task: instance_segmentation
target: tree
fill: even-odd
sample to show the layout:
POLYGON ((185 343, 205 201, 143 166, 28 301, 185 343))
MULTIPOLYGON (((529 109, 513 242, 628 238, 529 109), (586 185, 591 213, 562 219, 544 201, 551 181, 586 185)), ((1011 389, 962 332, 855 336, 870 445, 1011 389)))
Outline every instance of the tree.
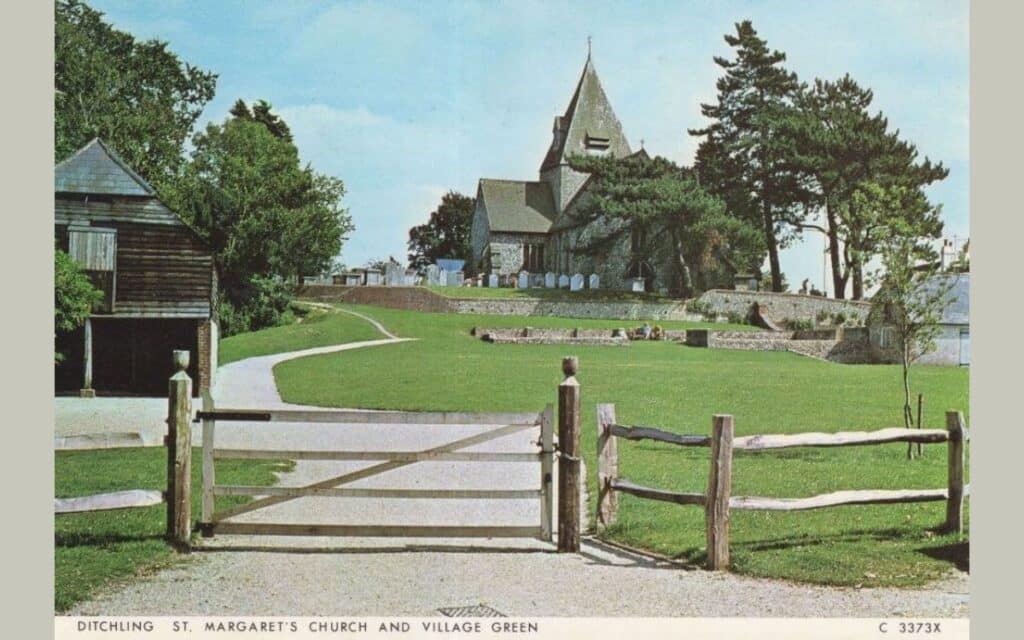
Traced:
POLYGON ((668 239, 674 267, 672 290, 681 297, 690 297, 694 294, 696 272, 704 273, 721 256, 722 250, 740 256, 742 246, 750 246, 750 227, 726 215, 724 203, 701 188, 694 172, 660 157, 651 159, 641 154, 626 158, 573 156, 569 163, 574 169, 591 175, 586 197, 581 201, 574 214, 574 221, 584 226, 602 220, 601 230, 577 246, 577 251, 585 255, 602 256, 629 238, 631 271, 650 261, 664 239, 668 239))
MULTIPOLYGON (((870 114, 873 92, 860 86, 847 74, 835 82, 816 80, 813 86, 800 91, 796 107, 798 117, 788 120, 786 135, 793 140, 796 168, 808 178, 809 206, 823 210, 827 226, 818 229, 827 234, 832 268, 833 287, 837 298, 844 298, 847 285, 852 280, 852 299, 862 299, 865 286, 865 266, 875 254, 874 240, 863 224, 853 195, 860 186, 870 182, 880 185, 902 185, 912 190, 921 188, 948 175, 948 171, 941 164, 933 165, 928 158, 918 164, 916 147, 899 138, 899 132, 888 131, 888 122, 881 112, 870 114)), ((919 225, 918 235, 929 235, 928 219, 911 220, 907 222, 919 225)))
POLYGON ((217 76, 182 61, 159 40, 138 41, 130 34, 117 30, 103 20, 103 14, 76 0, 61 0, 56 3, 55 30, 55 160, 62 160, 98 136, 111 144, 128 163, 160 191, 182 165, 184 144, 204 107, 214 94, 217 76))
MULTIPOLYGON (((339 204, 345 191, 341 180, 314 172, 310 166, 300 167, 297 147, 285 136, 260 119, 242 114, 229 117, 220 125, 212 123, 194 137, 191 159, 169 192, 168 202, 211 244, 224 305, 222 314, 235 320, 232 332, 257 328, 276 317, 255 306, 261 301, 279 309, 283 297, 276 283, 327 270, 353 226, 348 211, 339 204)), ((277 123, 277 115, 269 120, 277 123)))
MULTIPOLYGON (((90 315, 93 307, 102 301, 102 292, 94 287, 81 267, 64 251, 56 248, 54 268, 55 300, 54 310, 55 334, 60 334, 72 331, 83 325, 90 315)), ((60 363, 63 359, 63 354, 55 350, 55 362, 60 363)))
POLYGON ((911 209, 931 209, 937 218, 937 208, 930 207, 921 193, 902 186, 883 187, 875 184, 866 184, 853 195, 860 210, 871 211, 878 222, 878 246, 882 269, 881 286, 873 298, 869 321, 873 324, 887 327, 891 330, 902 368, 902 381, 904 396, 903 415, 906 428, 912 427, 913 417, 910 401, 910 367, 917 359, 935 349, 935 339, 944 310, 949 303, 947 295, 952 283, 936 277, 940 269, 937 253, 928 238, 920 238, 914 225, 902 213, 911 209))
POLYGON ((782 276, 778 252, 799 235, 807 209, 807 196, 799 174, 792 165, 793 157, 792 141, 785 135, 788 121, 796 117, 793 101, 799 89, 798 77, 781 66, 786 58, 784 53, 768 49, 766 42, 758 37, 750 21, 736 23, 736 35, 725 35, 726 42, 737 51, 734 62, 715 56, 715 63, 725 70, 725 75, 717 81, 718 99, 716 104, 701 104, 702 114, 713 121, 707 128, 689 131, 691 135, 704 137, 699 149, 697 166, 702 185, 727 203, 730 214, 761 228, 769 260, 773 291, 782 291, 782 276))
POLYGON ((419 270, 441 258, 465 259, 467 267, 472 266, 471 226, 476 202, 474 198, 469 197, 452 190, 443 196, 440 204, 431 214, 427 223, 409 229, 408 258, 410 268, 419 270))

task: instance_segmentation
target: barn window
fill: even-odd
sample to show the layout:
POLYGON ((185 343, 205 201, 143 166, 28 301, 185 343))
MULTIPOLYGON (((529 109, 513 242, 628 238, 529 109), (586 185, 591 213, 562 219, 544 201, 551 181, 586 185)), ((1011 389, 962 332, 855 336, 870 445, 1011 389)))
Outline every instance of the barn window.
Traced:
POLYGON ((71 228, 68 232, 68 255, 81 266, 94 285, 104 293, 99 311, 109 313, 112 309, 115 295, 116 281, 116 229, 86 227, 82 228, 71 228))

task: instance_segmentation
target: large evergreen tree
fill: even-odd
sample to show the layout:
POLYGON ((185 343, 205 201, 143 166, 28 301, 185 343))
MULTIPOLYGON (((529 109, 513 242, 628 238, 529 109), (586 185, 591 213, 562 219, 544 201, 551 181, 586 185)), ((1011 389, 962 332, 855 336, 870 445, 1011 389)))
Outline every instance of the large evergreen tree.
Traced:
POLYGON ((455 191, 450 191, 443 196, 440 204, 430 215, 427 223, 413 227, 409 230, 408 251, 409 267, 419 270, 441 258, 465 259, 468 270, 472 266, 471 227, 476 200, 455 191))
POLYGON ((117 30, 103 20, 103 14, 76 0, 59 0, 55 8, 55 161, 62 160, 98 136, 111 144, 126 161, 161 192, 182 165, 184 144, 206 104, 214 95, 216 76, 182 61, 158 40, 138 41, 130 34, 117 30))
MULTIPOLYGON (((837 298, 844 298, 848 283, 852 280, 852 298, 863 298, 865 285, 864 270, 867 263, 876 252, 877 238, 868 219, 873 214, 861 211, 854 195, 865 184, 900 185, 913 192, 949 174, 941 164, 933 165, 927 158, 918 164, 915 146, 899 139, 899 132, 889 131, 887 121, 881 112, 871 114, 872 91, 861 87, 848 75, 834 82, 816 80, 813 86, 801 92, 797 105, 799 116, 789 121, 788 133, 794 141, 795 165, 809 180, 812 206, 823 211, 826 225, 821 231, 827 233, 834 291, 837 298)), ((928 218, 916 214, 920 209, 906 211, 907 229, 919 236, 930 237, 935 230, 928 218)))
POLYGON ((703 276, 721 260, 749 263, 752 256, 759 255, 756 231, 741 220, 726 215, 724 202, 701 188, 694 170, 676 165, 663 157, 649 158, 644 154, 626 158, 573 156, 570 160, 572 168, 591 175, 586 194, 575 211, 575 221, 584 226, 600 221, 600 230, 577 246, 576 250, 584 255, 603 256, 614 247, 628 241, 630 248, 630 272, 639 272, 639 265, 653 262, 653 256, 668 243, 673 266, 670 289, 678 296, 691 297, 698 285, 705 285, 703 276))
POLYGON ((727 203, 730 214, 760 227, 769 259, 773 291, 782 291, 782 275, 778 252, 799 235, 807 210, 807 195, 799 174, 793 167, 792 141, 784 134, 788 122, 795 117, 793 102, 800 88, 796 75, 784 68, 785 53, 768 49, 766 42, 760 38, 749 20, 736 24, 736 34, 725 36, 726 42, 735 49, 735 60, 715 56, 714 60, 726 73, 717 82, 717 104, 702 104, 702 114, 713 122, 705 128, 690 131, 691 135, 703 137, 698 153, 697 167, 702 185, 727 203))

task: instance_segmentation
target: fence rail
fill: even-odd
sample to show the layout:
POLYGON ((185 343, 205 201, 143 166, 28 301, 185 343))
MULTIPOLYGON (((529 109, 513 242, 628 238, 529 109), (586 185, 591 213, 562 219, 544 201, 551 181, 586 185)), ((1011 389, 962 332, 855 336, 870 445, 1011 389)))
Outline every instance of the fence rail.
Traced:
POLYGON ((532 413, 429 412, 382 411, 362 410, 273 410, 251 409, 205 409, 196 412, 195 421, 213 420, 223 422, 231 421, 297 423, 366 424, 475 425, 513 425, 534 426, 538 425, 538 414, 532 413))
POLYGON ((712 570, 729 568, 729 552, 730 510, 798 511, 848 505, 884 504, 943 501, 947 503, 946 518, 942 526, 945 531, 961 533, 963 528, 963 500, 970 488, 964 484, 965 442, 968 438, 962 413, 951 411, 946 414, 947 428, 926 430, 901 428, 829 433, 768 434, 733 438, 733 417, 728 415, 714 415, 711 436, 673 434, 656 428, 622 425, 616 421, 614 404, 598 404, 598 491, 597 526, 599 533, 615 522, 618 510, 617 493, 624 493, 645 499, 704 507, 707 545, 707 567, 712 570), (833 447, 887 444, 892 442, 947 443, 947 487, 938 489, 848 490, 801 498, 787 498, 731 495, 733 450, 757 451, 797 447, 833 447), (680 493, 638 485, 619 476, 616 438, 632 440, 651 440, 681 446, 711 448, 711 455, 708 484, 704 493, 680 493))

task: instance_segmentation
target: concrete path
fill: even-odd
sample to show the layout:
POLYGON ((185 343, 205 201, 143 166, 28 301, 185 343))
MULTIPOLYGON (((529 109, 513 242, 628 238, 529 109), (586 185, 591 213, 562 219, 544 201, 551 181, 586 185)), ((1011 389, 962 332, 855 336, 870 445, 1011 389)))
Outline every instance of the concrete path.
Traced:
MULTIPOLYGON (((903 616, 926 617, 966 616, 968 603, 966 574, 955 574, 922 590, 824 588, 686 569, 587 540, 581 554, 556 554, 552 544, 531 539, 479 540, 220 536, 203 541, 187 566, 166 571, 73 608, 71 615, 289 615, 432 616, 441 608, 487 605, 508 616, 903 616)), ((237 521, 354 524, 482 525, 536 525, 539 521, 539 500, 459 500, 300 498, 237 517, 237 521)), ((255 448, 362 450, 421 450, 486 430, 483 426, 223 423, 217 425, 217 446, 255 448)), ((540 465, 528 463, 469 463, 419 462, 347 485, 351 487, 402 488, 538 488, 540 465)), ((403 339, 391 338, 245 360, 222 367, 214 396, 219 407, 299 407, 282 403, 273 382, 272 365, 295 357, 369 347, 380 348, 403 339)), ((369 463, 302 462, 279 479, 282 486, 300 486, 373 464, 369 463)), ((467 449, 471 451, 536 451, 537 430, 528 430, 467 449)))

